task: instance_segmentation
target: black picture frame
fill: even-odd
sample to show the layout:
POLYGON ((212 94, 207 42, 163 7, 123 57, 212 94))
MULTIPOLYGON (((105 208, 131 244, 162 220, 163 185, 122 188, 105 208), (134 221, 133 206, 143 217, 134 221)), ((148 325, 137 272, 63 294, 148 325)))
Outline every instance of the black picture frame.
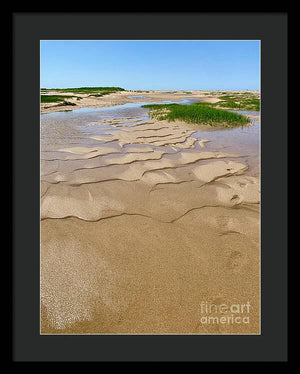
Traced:
POLYGON ((62 13, 35 13, 17 12, 12 14, 13 28, 13 228, 13 362, 45 361, 49 362, 78 361, 125 362, 132 361, 163 362, 167 361, 188 362, 276 361, 283 362, 287 360, 287 135, 287 13, 62 13), (261 335, 248 336, 244 335, 223 336, 195 335, 152 336, 136 335, 104 335, 62 336, 40 335, 39 284, 40 280, 39 257, 40 178, 39 145, 39 128, 40 60, 39 56, 40 40, 80 39, 85 40, 131 39, 222 40, 261 40, 261 96, 262 100, 261 121, 261 180, 262 184, 261 223, 261 335))

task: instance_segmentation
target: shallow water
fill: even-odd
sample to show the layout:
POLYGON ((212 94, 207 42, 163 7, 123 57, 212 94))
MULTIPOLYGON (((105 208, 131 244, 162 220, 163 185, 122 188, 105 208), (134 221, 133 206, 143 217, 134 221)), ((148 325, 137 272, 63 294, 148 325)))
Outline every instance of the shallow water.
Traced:
MULTIPOLYGON (((241 155, 247 163, 249 167, 249 171, 251 175, 258 175, 259 169, 260 139, 260 123, 251 119, 252 126, 249 127, 245 126, 231 129, 226 129, 211 131, 197 131, 192 136, 201 139, 207 138, 211 141, 205 144, 207 150, 212 151, 223 151, 230 153, 236 153, 241 155)), ((238 113, 248 115, 258 116, 260 112, 248 111, 235 111, 238 113)))
MULTIPOLYGON (((97 145, 100 143, 91 140, 89 136, 98 135, 103 135, 107 130, 114 131, 121 130, 108 124, 94 126, 89 124, 95 122, 108 121, 112 119, 121 120, 125 124, 129 124, 136 120, 145 121, 149 119, 149 110, 140 106, 150 103, 148 102, 139 102, 137 103, 130 103, 108 107, 98 108, 83 108, 62 112, 57 112, 41 114, 41 150, 47 150, 48 146, 54 147, 69 144, 97 145)), ((186 99, 179 104, 187 104, 198 100, 186 99)), ((158 103, 173 103, 170 101, 164 101, 158 103)))
MULTIPOLYGON (((53 151, 57 150, 63 146, 70 145, 74 146, 78 145, 92 147, 99 146, 99 141, 91 138, 93 136, 103 136, 109 138, 113 136, 106 132, 123 131, 130 131, 130 126, 135 124, 138 121, 145 121, 149 120, 149 110, 140 106, 149 102, 139 102, 100 108, 82 108, 64 112, 54 112, 41 115, 41 148, 42 152, 53 151), (109 121, 119 121, 126 126, 125 128, 112 126, 109 121), (105 122, 94 126, 93 122, 105 122)), ((244 162, 248 163, 249 169, 248 173, 252 175, 259 175, 260 131, 260 123, 251 119, 252 126, 218 130, 210 129, 207 131, 197 130, 190 136, 200 139, 209 139, 210 141, 205 144, 205 150, 210 151, 224 151, 228 153, 236 153, 242 156, 244 162)), ((103 146, 112 146, 117 148, 121 152, 123 151, 116 142, 104 142, 103 146)), ((260 112, 248 111, 235 111, 238 113, 248 115, 258 116, 260 112)), ((177 103, 182 104, 190 104, 199 100, 193 99, 186 99, 177 103)), ((202 149, 197 143, 194 149, 197 150, 202 149)), ((172 101, 164 101, 156 103, 172 103, 172 101)))

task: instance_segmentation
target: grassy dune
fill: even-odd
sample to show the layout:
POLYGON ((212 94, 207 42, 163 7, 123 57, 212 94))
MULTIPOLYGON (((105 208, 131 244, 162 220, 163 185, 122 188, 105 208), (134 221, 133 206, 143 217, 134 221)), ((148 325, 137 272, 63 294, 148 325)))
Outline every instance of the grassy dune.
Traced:
POLYGON ((73 96, 57 95, 41 95, 41 103, 47 103, 60 102, 64 102, 66 99, 75 98, 78 100, 82 99, 81 98, 77 96, 73 96))
POLYGON ((246 93, 246 94, 225 95, 219 96, 219 99, 223 101, 213 104, 215 106, 228 108, 241 110, 258 111, 260 110, 260 99, 251 94, 246 93))
POLYGON ((204 93, 205 96, 210 96, 215 97, 221 101, 213 103, 208 104, 212 107, 220 108, 224 108, 236 110, 260 111, 260 99, 254 93, 246 91, 242 92, 231 92, 222 91, 218 92, 214 92, 204 93))
POLYGON ((58 104, 54 106, 76 106, 76 104, 72 102, 68 101, 65 100, 67 99, 71 99, 69 98, 76 97, 78 101, 79 100, 82 98, 76 96, 72 96, 54 95, 41 95, 40 98, 41 98, 40 101, 42 103, 56 103, 58 104))
POLYGON ((124 91, 124 89, 120 87, 80 87, 78 88, 71 88, 51 89, 51 90, 59 92, 79 93, 84 94, 97 95, 102 96, 105 94, 107 94, 119 91, 124 91))
MULTIPOLYGON (((55 102, 62 103, 66 100, 64 99, 77 98, 78 101, 82 98, 78 96, 54 95, 46 95, 50 91, 55 91, 59 93, 66 93, 83 94, 87 94, 88 96, 99 97, 113 93, 119 91, 124 91, 124 89, 119 87, 81 87, 77 88, 67 88, 59 89, 57 88, 53 89, 49 89, 41 88, 41 103, 51 103, 55 102)), ((72 103, 68 103, 70 104, 65 105, 72 105, 72 103)))
POLYGON ((170 104, 151 104, 143 105, 144 108, 149 108, 151 116, 159 120, 163 120, 165 119, 169 121, 181 120, 186 122, 200 124, 206 124, 212 126, 232 127, 241 126, 249 123, 249 119, 239 114, 220 109, 214 108, 208 104, 204 103, 195 103, 190 105, 170 104))

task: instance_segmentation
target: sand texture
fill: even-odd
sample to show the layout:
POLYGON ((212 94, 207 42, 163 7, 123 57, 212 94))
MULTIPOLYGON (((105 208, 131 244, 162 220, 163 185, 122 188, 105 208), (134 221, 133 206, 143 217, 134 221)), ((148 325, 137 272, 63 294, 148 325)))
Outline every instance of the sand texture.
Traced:
MULTIPOLYGON (((54 334, 237 334, 259 333, 259 271, 260 267, 259 244, 259 216, 260 204, 259 177, 248 172, 249 166, 243 155, 226 149, 212 150, 207 146, 214 143, 205 136, 195 137, 196 127, 182 122, 155 121, 137 116, 124 118, 112 117, 89 122, 85 127, 89 130, 83 135, 75 132, 75 125, 59 128, 51 138, 42 130, 42 139, 47 138, 41 147, 41 333, 54 334), (217 305, 250 304, 249 323, 203 323, 202 301, 217 305)), ((109 99, 114 106, 114 96, 125 98, 125 93, 118 93, 109 99)), ((229 318, 233 311, 227 311, 221 315, 229 318)), ((44 105, 41 112, 48 112, 44 105)))

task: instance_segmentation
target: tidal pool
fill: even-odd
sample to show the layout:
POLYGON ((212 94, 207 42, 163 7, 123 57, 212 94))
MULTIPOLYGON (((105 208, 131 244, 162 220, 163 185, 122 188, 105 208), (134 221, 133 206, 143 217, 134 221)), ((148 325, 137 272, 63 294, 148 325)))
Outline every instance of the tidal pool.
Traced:
MULTIPOLYGON (((135 126, 136 123, 150 120, 148 108, 141 108, 146 102, 138 102, 136 103, 130 103, 108 107, 96 108, 83 108, 62 112, 57 112, 41 114, 41 152, 54 152, 65 146, 80 146, 94 147, 99 146, 99 141, 92 138, 95 136, 101 136, 108 140, 103 142, 103 146, 113 146, 121 152, 124 150, 114 141, 109 142, 113 132, 118 131, 130 131, 131 126, 135 126), (116 126, 116 123, 121 123, 126 126, 116 126)), ((238 153, 248 165, 250 175, 259 175, 260 137, 260 123, 251 119, 252 126, 247 126, 230 129, 219 129, 209 128, 206 130, 197 130, 197 125, 195 125, 195 132, 190 136, 199 140, 204 139, 210 140, 205 145, 206 151, 223 151, 229 153, 238 153)), ((234 111, 238 113, 253 116, 259 116, 259 112, 249 111, 234 111)), ((191 104, 199 100, 193 99, 186 99, 177 103, 181 104, 191 104)), ((194 147, 190 151, 202 149, 197 141, 194 147)), ((156 103, 174 103, 171 101, 164 101, 156 103)), ((136 145, 141 147, 144 145, 136 145)))

